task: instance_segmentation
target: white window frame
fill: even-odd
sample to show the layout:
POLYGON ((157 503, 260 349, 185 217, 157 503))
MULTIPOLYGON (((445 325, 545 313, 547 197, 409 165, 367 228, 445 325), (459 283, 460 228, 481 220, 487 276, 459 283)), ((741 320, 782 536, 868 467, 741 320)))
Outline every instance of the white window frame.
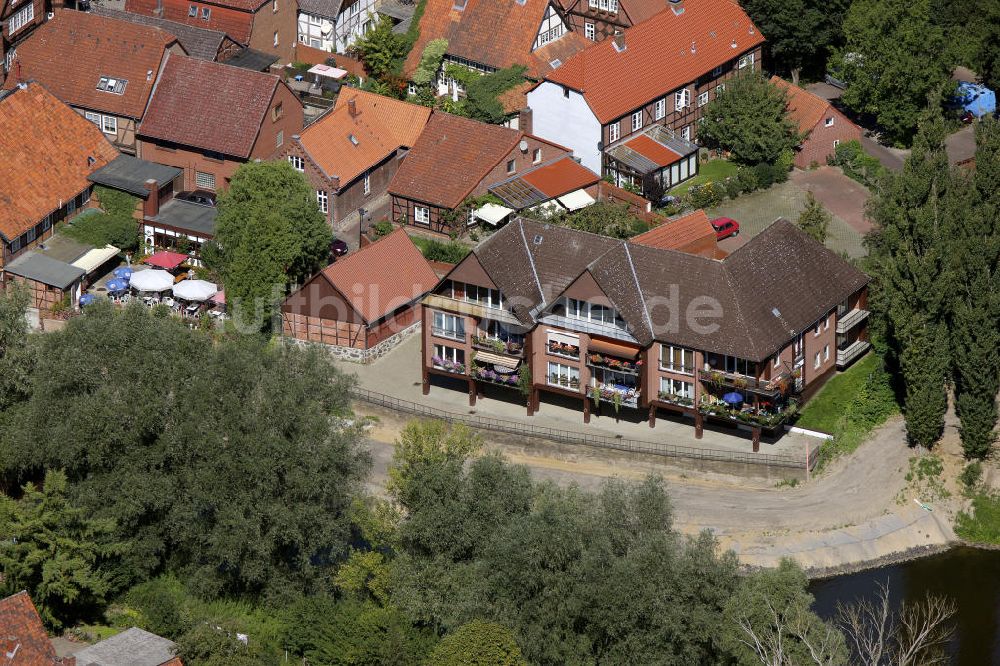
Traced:
POLYGON ((834 126, 835 121, 833 116, 832 116, 825 119, 825 127, 830 127, 834 126))
POLYGON ((508 175, 515 174, 517 166, 516 159, 512 159, 507 161, 506 167, 506 171, 508 175))
POLYGON ((214 191, 216 188, 216 181, 215 174, 207 172, 202 172, 196 171, 195 174, 196 188, 214 191))
POLYGON ((709 93, 710 92, 706 91, 699 94, 697 98, 697 106, 700 107, 705 106, 709 101, 709 93))
POLYGON ((279 130, 276 135, 276 148, 282 146, 283 144, 283 130, 279 130))
POLYGON ((496 289, 466 283, 464 286, 464 299, 466 302, 475 303, 487 308, 498 309, 502 309, 503 305, 503 297, 501 292, 496 289), (475 296, 470 296, 475 289, 475 296))
POLYGON ((573 379, 577 379, 578 388, 580 384, 580 371, 578 367, 549 361, 548 364, 548 371, 546 374, 546 382, 548 385, 557 386, 568 389, 572 389, 571 384, 573 379), (556 375, 556 381, 552 381, 552 375, 556 375))
POLYGON ((86 120, 88 120, 100 128, 102 124, 102 115, 98 113, 87 111, 85 111, 84 115, 86 120))
POLYGON ((440 337, 458 341, 464 341, 466 337, 464 317, 439 311, 433 311, 432 316, 432 332, 436 337, 440 337))
POLYGON ((533 152, 533 164, 539 164, 542 160, 542 148, 536 148, 533 152))
POLYGON ((292 166, 294 170, 300 172, 304 172, 304 160, 301 156, 293 155, 288 155, 288 161, 292 166))
POLYGON ((596 27, 594 23, 590 22, 585 22, 584 29, 585 27, 585 37, 592 41, 596 41, 596 27))
POLYGON ((663 98, 656 101, 654 105, 654 120, 662 120, 665 116, 666 100, 663 98))
POLYGON ((681 111, 690 106, 690 89, 685 88, 675 92, 675 111, 681 111))
POLYGON ((198 14, 198 9, 197 5, 191 4, 193 5, 189 5, 188 16, 190 18, 197 18, 198 14))
POLYGON ((754 64, 754 55, 752 52, 741 57, 738 62, 738 68, 741 69, 745 68, 748 66, 752 67, 754 64))
POLYGON ((823 354, 824 362, 829 360, 830 356, 830 347, 829 345, 825 345, 823 354))
POLYGON ((721 83, 716 86, 714 90, 716 95, 717 96, 723 92, 724 92, 726 88, 725 83, 721 83))
POLYGON ((643 114, 642 110, 633 113, 631 118, 631 122, 632 132, 635 132, 641 129, 643 125, 643 114))
POLYGON ((780 368, 782 363, 780 354, 776 355, 773 361, 773 367, 776 368, 780 368))
POLYGON ((434 344, 434 355, 445 360, 455 363, 460 363, 465 366, 465 357, 464 350, 441 344, 434 344))
POLYGON ((695 357, 694 350, 678 346, 662 344, 660 358, 660 369, 663 370, 688 375, 693 375, 695 367, 695 357), (681 357, 681 363, 678 367, 674 365, 674 354, 679 352, 681 357), (685 363, 685 359, 690 355, 690 367, 685 363))
POLYGON ((609 125, 609 143, 613 143, 617 141, 620 137, 620 121, 618 121, 609 125))
POLYGON ((201 20, 206 21, 210 19, 211 13, 211 8, 207 7, 201 7, 201 20))
POLYGON ((692 400, 694 399, 694 386, 693 382, 688 382, 683 380, 665 377, 660 377, 660 392, 674 396, 686 398, 692 400))
POLYGON ((814 331, 814 337, 818 337, 821 335, 822 329, 822 322, 818 322, 815 324, 814 331))
POLYGON ((34 18, 34 4, 30 3, 11 16, 8 23, 8 35, 12 35, 20 30, 25 26, 32 22, 34 18))
POLYGON ((117 119, 115 116, 107 115, 103 115, 101 127, 103 133, 114 136, 117 136, 117 119))
POLYGON ((814 359, 814 369, 817 369, 822 365, 821 356, 820 352, 816 352, 814 359))
POLYGON ((275 31, 273 35, 273 46, 275 47, 279 46, 279 32, 275 31))
POLYGON ((414 206, 414 223, 426 226, 430 226, 430 212, 428 207, 422 206, 414 206))
POLYGON ((691 125, 687 125, 681 129, 681 138, 686 141, 691 141, 691 125))
POLYGON ((329 203, 328 194, 325 190, 317 190, 316 194, 318 206, 321 212, 327 214, 329 210, 328 201, 329 203))
POLYGON ((363 178, 363 194, 367 196, 371 193, 370 174, 366 172, 363 178))

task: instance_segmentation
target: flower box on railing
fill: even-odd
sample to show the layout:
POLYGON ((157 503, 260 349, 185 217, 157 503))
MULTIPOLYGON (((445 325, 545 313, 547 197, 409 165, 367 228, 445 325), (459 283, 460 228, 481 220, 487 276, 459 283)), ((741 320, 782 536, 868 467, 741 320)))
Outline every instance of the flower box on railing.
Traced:
POLYGON ((562 343, 554 341, 550 341, 547 346, 549 354, 569 358, 575 360, 579 360, 580 352, 580 347, 566 343, 562 343))
POLYGON ((618 395, 619 396, 620 404, 626 406, 633 407, 637 406, 640 393, 639 389, 632 389, 624 390, 606 385, 601 385, 597 387, 598 396, 600 400, 613 403, 618 395))
POLYGON ((587 355, 587 365, 593 367, 611 370, 627 374, 638 375, 643 365, 643 360, 629 361, 594 353, 587 355))
POLYGON ((474 336, 472 339, 472 346, 479 349, 505 355, 514 356, 521 356, 524 350, 523 343, 502 340, 485 336, 474 336))
POLYGON ((694 402, 692 398, 686 397, 668 392, 662 391, 658 395, 658 399, 661 401, 681 406, 688 407, 692 406, 694 402))
POLYGON ((556 374, 550 374, 548 380, 548 384, 554 386, 565 388, 576 391, 578 391, 580 386, 580 380, 577 378, 568 378, 562 377, 556 374))
POLYGON ((432 359, 432 363, 435 368, 456 374, 466 374, 466 368, 464 363, 457 362, 437 356, 433 356, 432 359))
POLYGON ((476 379, 490 383, 508 387, 518 387, 519 376, 517 372, 505 373, 500 373, 481 366, 475 366, 473 373, 476 379))

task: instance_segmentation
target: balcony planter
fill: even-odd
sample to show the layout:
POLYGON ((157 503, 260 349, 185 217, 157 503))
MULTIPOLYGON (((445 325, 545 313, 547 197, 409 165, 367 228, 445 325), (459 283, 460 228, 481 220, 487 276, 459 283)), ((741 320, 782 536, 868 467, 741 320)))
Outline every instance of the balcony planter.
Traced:
POLYGON ((524 347, 522 343, 501 340, 496 338, 491 338, 487 336, 475 336, 472 340, 473 346, 499 354, 512 355, 519 356, 522 352, 524 347))
POLYGON ((457 374, 466 374, 466 368, 464 363, 456 362, 437 356, 433 356, 432 361, 433 367, 457 374))
POLYGON ((579 359, 580 350, 578 346, 571 345, 566 343, 562 343, 551 341, 547 346, 549 353, 559 356, 570 358, 577 360, 579 359))
POLYGON ((662 401, 667 402, 681 406, 688 407, 692 406, 694 401, 690 398, 667 392, 663 391, 658 393, 658 398, 662 401))
POLYGON ((503 386, 515 388, 518 387, 519 379, 519 373, 514 373, 504 374, 493 371, 481 366, 476 366, 474 370, 474 376, 479 380, 503 386))
POLYGON ((632 374, 638 374, 643 364, 642 360, 633 361, 628 361, 617 359, 612 357, 594 353, 587 356, 588 364, 594 367, 602 368, 632 374))

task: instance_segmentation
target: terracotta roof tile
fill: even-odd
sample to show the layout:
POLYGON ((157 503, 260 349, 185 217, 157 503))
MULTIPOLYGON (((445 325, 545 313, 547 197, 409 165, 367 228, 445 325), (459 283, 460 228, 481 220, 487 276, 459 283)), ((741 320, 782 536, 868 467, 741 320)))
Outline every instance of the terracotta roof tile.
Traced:
POLYGON ((216 30, 210 30, 156 17, 130 12, 116 10, 98 6, 94 6, 90 11, 92 14, 143 25, 159 28, 175 36, 186 53, 192 57, 206 60, 215 61, 222 44, 226 37, 224 32, 216 30))
POLYGON ((431 266, 403 229, 398 229, 390 234, 333 263, 322 271, 327 280, 342 294, 368 323, 375 322, 400 307, 424 295, 438 283, 438 277, 431 266))
POLYGON ((700 209, 688 214, 662 224, 644 233, 631 238, 631 242, 650 247, 662 249, 674 249, 683 250, 690 246, 704 241, 709 238, 715 246, 716 233, 704 211, 700 209))
MULTIPOLYGON (((651 17, 666 8, 666 0, 618 0, 619 16, 623 15, 630 24, 638 23, 651 17)), ((563 10, 569 10, 574 4, 578 13, 589 14, 593 16, 602 16, 607 17, 607 12, 596 9, 589 9, 586 0, 556 0, 563 10)))
POLYGON ((248 158, 278 85, 284 85, 277 76, 222 64, 170 54, 157 83, 144 120, 139 131, 140 136, 152 138, 241 158, 248 158))
POLYGON ((517 144, 524 135, 519 131, 496 125, 487 124, 445 113, 434 112, 431 116, 421 135, 399 168, 388 188, 390 194, 450 209, 456 208, 486 176, 517 144))
POLYGON ((734 0, 684 0, 682 14, 667 9, 624 31, 626 50, 618 52, 611 39, 591 45, 568 60, 560 67, 547 75, 546 79, 581 92, 601 123, 614 121, 631 111, 704 75, 764 42, 764 37, 734 0))
POLYGON ((0 162, 0 232, 8 241, 16 238, 89 186, 88 176, 119 155, 100 129, 57 99, 40 84, 32 83, 25 88, 8 93, 0 102, 0 151, 4 158, 0 162), (88 158, 93 158, 93 164, 88 164, 88 158))
POLYGON ((3 666, 53 666, 65 663, 71 664, 73 659, 64 660, 57 657, 56 652, 43 626, 40 618, 27 592, 23 591, 0 600, 0 654, 8 655, 3 666))
MULTIPOLYGON (((18 46, 13 72, 20 71, 20 80, 38 80, 60 99, 70 105, 132 118, 142 117, 167 47, 177 41, 175 36, 157 28, 72 10, 59 10, 55 17, 37 28, 28 40, 18 46), (127 81, 122 94, 98 90, 97 86, 102 76, 127 81)), ((17 84, 17 76, 9 76, 4 87, 11 88, 17 84)))
POLYGON ((467 0, 464 10, 455 10, 455 0, 428 0, 419 24, 419 36, 405 63, 404 70, 410 76, 418 65, 425 46, 431 40, 441 38, 449 39, 447 54, 499 69, 517 64, 526 65, 528 77, 540 77, 552 69, 550 62, 556 59, 565 60, 591 42, 575 33, 567 33, 558 40, 534 51, 533 47, 550 0, 467 0))
POLYGON ((654 140, 646 134, 641 134, 626 141, 624 145, 649 159, 661 167, 668 166, 682 159, 683 156, 660 143, 654 140))
POLYGON ((771 82, 786 92, 788 101, 787 108, 789 116, 797 123, 799 132, 804 133, 811 131, 828 113, 831 106, 829 102, 807 91, 784 80, 777 76, 772 76, 771 82))
POLYGON ((550 164, 539 167, 524 173, 520 178, 528 183, 550 198, 556 198, 577 190, 593 185, 600 181, 600 177, 568 156, 561 158, 550 164))
POLYGON ((410 148, 415 144, 431 113, 429 108, 355 89, 344 88, 337 102, 336 108, 302 132, 300 143, 310 157, 328 177, 339 177, 342 187, 402 147, 410 148), (349 108, 349 100, 354 100, 357 113, 352 117, 349 108))

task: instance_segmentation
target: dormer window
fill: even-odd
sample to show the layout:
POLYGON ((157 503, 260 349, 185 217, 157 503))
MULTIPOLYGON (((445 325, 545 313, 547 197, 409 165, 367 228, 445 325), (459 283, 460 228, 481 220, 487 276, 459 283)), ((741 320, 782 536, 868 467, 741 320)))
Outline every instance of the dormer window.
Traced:
POLYGON ((349 134, 348 138, 351 143, 355 146, 359 146, 359 141, 355 135, 353 134, 349 134))
POLYGON ((188 16, 194 18, 196 18, 198 14, 198 7, 195 5, 190 5, 189 7, 188 16))
POLYGON ((99 80, 97 88, 99 90, 119 95, 123 94, 127 84, 127 80, 103 76, 99 80))

